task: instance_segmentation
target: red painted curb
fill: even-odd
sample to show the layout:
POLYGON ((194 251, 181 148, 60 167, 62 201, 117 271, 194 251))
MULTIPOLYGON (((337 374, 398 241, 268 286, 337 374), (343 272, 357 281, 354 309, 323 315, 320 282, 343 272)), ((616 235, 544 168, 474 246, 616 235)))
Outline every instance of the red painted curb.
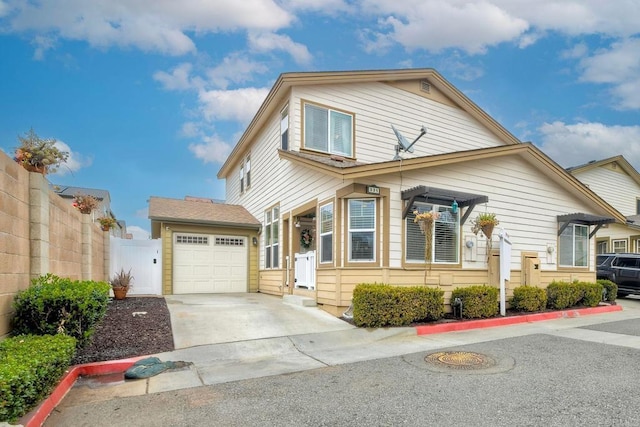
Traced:
POLYGON ((124 372, 137 361, 146 356, 133 358, 76 365, 70 368, 48 398, 43 401, 39 406, 20 419, 21 424, 27 427, 38 427, 42 426, 47 418, 53 410, 62 400, 73 385, 79 376, 105 375, 124 372))
POLYGON ((622 311, 622 306, 618 305, 609 305, 590 308, 585 308, 542 313, 528 314, 516 316, 502 317, 487 319, 460 321, 430 325, 415 326, 417 335, 424 335, 458 331, 484 328, 548 320, 563 318, 568 318, 579 317, 585 315, 598 314, 610 312, 622 311))

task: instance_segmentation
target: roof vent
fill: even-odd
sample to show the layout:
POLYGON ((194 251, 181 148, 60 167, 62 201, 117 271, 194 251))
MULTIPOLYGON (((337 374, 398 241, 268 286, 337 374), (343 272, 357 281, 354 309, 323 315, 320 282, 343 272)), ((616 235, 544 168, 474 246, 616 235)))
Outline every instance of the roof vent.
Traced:
POLYGON ((331 155, 330 158, 331 160, 339 162, 344 162, 345 160, 346 159, 342 156, 336 155, 331 155))
POLYGON ((422 87, 420 87, 423 92, 430 93, 431 86, 428 82, 423 80, 423 81, 420 82, 421 86, 422 87))

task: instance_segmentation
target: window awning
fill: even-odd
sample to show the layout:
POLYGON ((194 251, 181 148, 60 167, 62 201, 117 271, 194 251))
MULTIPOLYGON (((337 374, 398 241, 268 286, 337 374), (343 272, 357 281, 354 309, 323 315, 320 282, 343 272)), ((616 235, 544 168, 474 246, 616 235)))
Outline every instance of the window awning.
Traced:
POLYGON ((452 190, 423 186, 422 185, 404 191, 401 193, 403 201, 408 201, 403 210, 403 220, 405 219, 412 208, 415 201, 419 201, 424 202, 442 205, 450 205, 455 201, 459 208, 468 207, 460 221, 460 225, 463 225, 476 204, 488 202, 488 196, 462 192, 452 190))
POLYGON ((582 213, 571 213, 573 214, 558 215, 557 220, 560 225, 558 232, 559 237, 565 229, 571 224, 590 225, 588 226, 594 225, 595 227, 590 234, 588 238, 592 238, 603 225, 615 222, 615 218, 582 213))

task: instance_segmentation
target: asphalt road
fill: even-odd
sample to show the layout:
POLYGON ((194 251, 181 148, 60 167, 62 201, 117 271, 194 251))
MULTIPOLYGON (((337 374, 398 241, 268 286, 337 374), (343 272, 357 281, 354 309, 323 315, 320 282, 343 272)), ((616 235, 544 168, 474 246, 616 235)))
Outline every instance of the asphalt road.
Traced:
MULTIPOLYGON (((362 362, 345 364, 295 373, 118 399, 65 408, 64 425, 81 426, 334 426, 356 425, 377 426, 636 426, 640 425, 640 371, 636 368, 640 361, 640 323, 638 318, 610 322, 603 316, 600 323, 545 333, 537 333, 466 344, 437 350, 437 352, 463 352, 463 361, 475 361, 471 356, 478 354, 483 363, 473 369, 461 369, 424 360, 433 350, 362 362), (620 345, 611 345, 612 334, 619 334, 620 345), (598 342, 597 333, 609 339, 598 342)), ((624 300, 625 310, 640 310, 640 300, 624 300)), ((54 412, 45 426, 63 425, 54 412)))

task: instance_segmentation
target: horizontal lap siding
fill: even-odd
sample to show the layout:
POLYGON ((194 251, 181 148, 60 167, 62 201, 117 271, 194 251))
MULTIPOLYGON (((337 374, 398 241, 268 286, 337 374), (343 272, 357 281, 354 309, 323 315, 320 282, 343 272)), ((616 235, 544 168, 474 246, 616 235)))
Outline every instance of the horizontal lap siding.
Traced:
MULTIPOLYGON (((361 83, 363 84, 335 85, 295 88, 291 111, 295 111, 296 117, 301 117, 301 100, 310 101, 356 114, 356 154, 358 160, 367 163, 391 160, 395 154, 394 148, 397 140, 390 126, 392 123, 410 141, 414 141, 424 124, 428 131, 414 147, 414 154, 403 153, 403 157, 407 158, 503 145, 501 141, 464 111, 382 83, 361 83)), ((296 138, 293 147, 298 150, 301 139, 302 127, 302 120, 297 120, 292 124, 296 138)))
POLYGON ((606 165, 575 174, 575 177, 587 185, 602 198, 623 214, 627 216, 637 214, 636 209, 636 199, 640 193, 640 186, 627 174, 620 167, 616 170, 612 170, 610 165, 606 165))
POLYGON ((284 274, 283 270, 260 270, 259 275, 259 292, 274 295, 283 295, 283 280, 284 274))

